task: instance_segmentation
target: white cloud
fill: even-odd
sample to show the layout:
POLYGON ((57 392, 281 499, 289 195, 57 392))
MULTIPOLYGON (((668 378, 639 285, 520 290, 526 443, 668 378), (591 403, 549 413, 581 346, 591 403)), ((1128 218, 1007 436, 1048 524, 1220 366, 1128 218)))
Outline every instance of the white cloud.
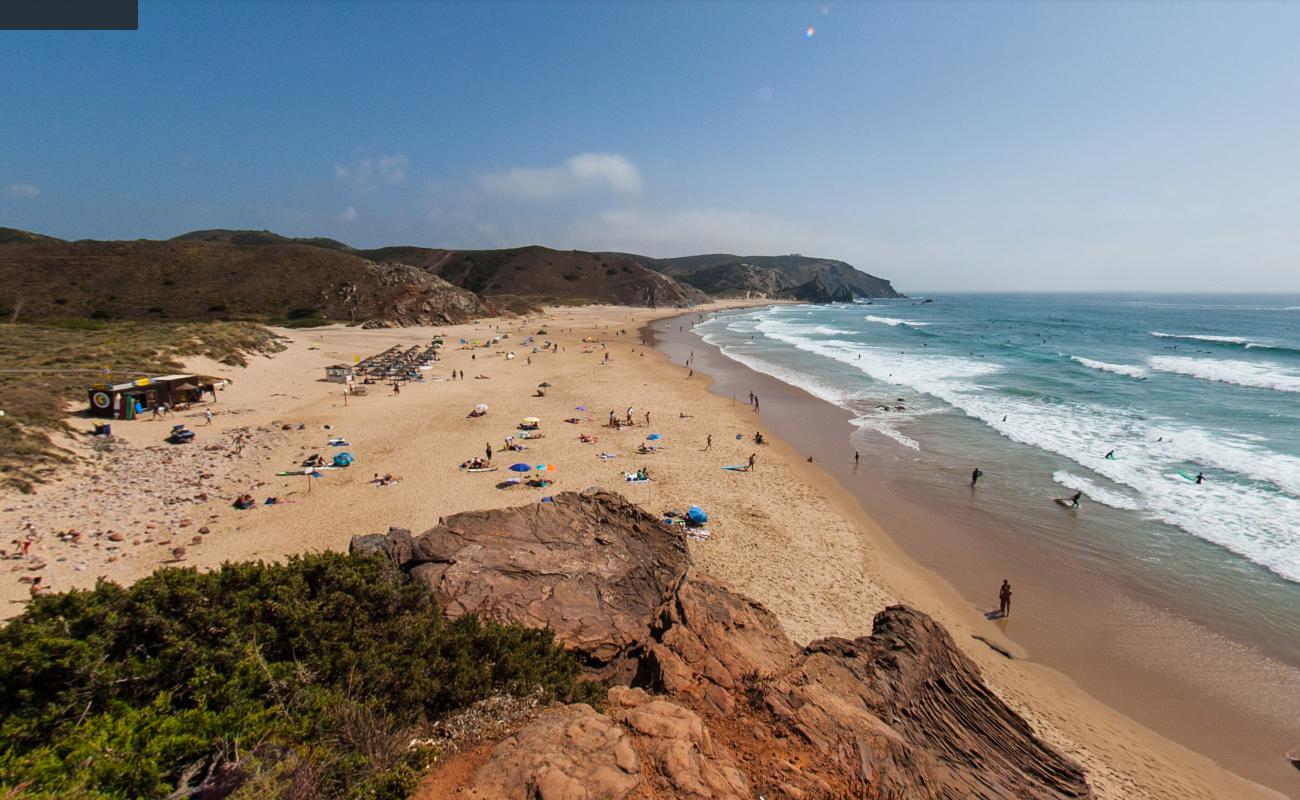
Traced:
POLYGON ((350 183, 359 190, 368 191, 382 184, 395 185, 403 183, 407 178, 407 169, 409 165, 409 158, 404 154, 399 153, 394 155, 383 154, 377 158, 369 157, 363 158, 351 165, 340 163, 334 163, 334 172, 336 179, 350 183))
POLYGON ((489 193, 530 198, 545 198, 597 189, 609 190, 629 194, 640 193, 643 181, 637 167, 623 155, 607 153, 582 153, 569 158, 562 165, 550 167, 515 167, 506 171, 482 176, 479 184, 489 193))
POLYGON ((670 211, 608 210, 577 221, 573 228, 576 247, 599 250, 614 249, 664 257, 696 253, 727 252, 743 255, 754 254, 777 254, 799 252, 845 258, 850 253, 862 253, 867 243, 859 241, 851 242, 825 231, 816 231, 770 215, 751 212, 712 208, 697 208, 670 211))
POLYGON ((40 195, 41 192, 40 187, 34 184, 22 183, 17 183, 6 186, 4 191, 7 196, 22 199, 34 198, 40 195))
POLYGON ((378 160, 377 169, 380 178, 388 183, 397 184, 406 180, 406 169, 410 160, 403 153, 393 156, 383 155, 378 160))
POLYGON ((344 223, 352 223, 356 221, 358 216, 358 213, 355 207, 349 206, 344 209, 336 216, 336 221, 344 223))

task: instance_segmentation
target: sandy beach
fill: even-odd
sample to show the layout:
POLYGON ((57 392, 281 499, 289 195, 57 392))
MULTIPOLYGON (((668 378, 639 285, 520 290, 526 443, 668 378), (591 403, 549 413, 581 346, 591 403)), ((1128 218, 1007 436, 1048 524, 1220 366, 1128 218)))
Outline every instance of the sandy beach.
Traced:
MULTIPOLYGON (((699 567, 768 606, 800 644, 825 635, 857 636, 870 632, 872 616, 888 603, 905 602, 940 620, 981 668, 990 684, 1051 743, 1083 763, 1099 798, 1202 798, 1283 796, 1241 778, 1100 703, 1060 673, 1033 661, 952 587, 902 553, 856 496, 765 427, 743 396, 734 400, 710 392, 706 372, 690 372, 641 342, 643 326, 681 311, 592 306, 550 309, 542 316, 446 327, 366 330, 340 327, 287 331, 288 350, 239 370, 196 360, 189 368, 234 379, 214 406, 211 426, 199 408, 166 419, 113 423, 118 442, 98 451, 83 441, 67 443, 86 462, 57 483, 0 499, 5 551, 13 554, 21 537, 31 538, 30 557, 6 559, 0 581, 6 618, 20 612, 36 574, 54 591, 90 587, 99 578, 129 583, 168 562, 208 569, 229 560, 274 559, 319 549, 346 550, 350 536, 399 526, 420 532, 455 512, 538 502, 553 492, 604 485, 657 512, 699 505, 709 513, 708 538, 689 545, 699 567), (376 383, 365 396, 345 398, 340 384, 323 381, 325 366, 366 357, 395 345, 427 344, 434 335, 445 336, 441 362, 398 392, 376 383), (320 479, 276 476, 316 452, 327 458, 344 449, 357 457, 351 468, 324 471, 320 479), (515 463, 555 465, 552 487, 500 486, 515 463), (522 418, 540 417, 542 438, 520 440, 527 451, 499 453, 522 418), (491 445, 498 472, 468 473, 458 466, 491 445), (197 431, 194 444, 169 447, 161 439, 179 421, 197 431), (231 507, 234 498, 247 491, 259 504, 244 512, 231 507), (624 474, 648 469, 651 481, 627 484, 624 474), (635 424, 618 430, 606 426, 610 412, 635 424), (659 434, 653 454, 636 452, 651 434, 659 434), (507 334, 495 347, 459 345, 507 334), (755 455, 753 471, 723 470, 755 455), (485 417, 467 416, 479 402, 490 406, 485 417), (375 474, 398 478, 386 486, 371 482, 375 474), (343 448, 326 444, 334 436, 349 441, 343 448), (545 340, 559 348, 533 351, 545 340)), ((916 522, 891 513, 890 530, 916 522)), ((737 304, 723 303, 692 310, 692 316, 737 304)))

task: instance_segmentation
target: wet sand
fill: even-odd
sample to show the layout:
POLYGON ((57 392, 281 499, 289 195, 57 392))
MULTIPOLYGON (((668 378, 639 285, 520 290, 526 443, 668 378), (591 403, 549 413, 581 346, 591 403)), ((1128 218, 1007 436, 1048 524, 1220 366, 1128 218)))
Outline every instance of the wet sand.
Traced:
MULTIPOLYGON (((1269 642, 1267 628, 1234 631, 1233 639, 1197 621, 1213 611, 1190 597, 1179 606, 1155 605, 1164 597, 1148 591, 1133 576, 1071 542, 1024 535, 1035 523, 1030 511, 1010 523, 1003 509, 1027 505, 1021 492, 986 481, 973 493, 968 486, 972 463, 936 468, 884 437, 852 424, 853 413, 728 358, 688 329, 679 333, 680 319, 653 324, 659 348, 679 364, 693 351, 696 368, 712 377, 711 392, 745 403, 751 390, 759 395, 763 423, 846 488, 905 553, 952 585, 973 614, 995 616, 1000 580, 1008 577, 1015 590, 1012 618, 986 622, 1021 647, 1031 661, 1060 671, 1094 697, 1166 737, 1212 758, 1224 767, 1290 796, 1300 796, 1300 774, 1283 756, 1300 742, 1300 670, 1286 660, 1296 642, 1269 642), (861 452, 861 466, 853 468, 853 450, 861 452)), ((1046 497, 1041 499, 1042 515, 1058 512, 1046 497)), ((1092 504, 1089 513, 1118 514, 1092 504)))

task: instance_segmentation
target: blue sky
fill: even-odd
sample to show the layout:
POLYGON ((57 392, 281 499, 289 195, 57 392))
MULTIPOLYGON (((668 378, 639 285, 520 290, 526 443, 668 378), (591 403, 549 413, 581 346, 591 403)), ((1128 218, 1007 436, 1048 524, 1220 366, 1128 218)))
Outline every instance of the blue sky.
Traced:
POLYGON ((845 259, 910 291, 946 289, 1300 291, 1300 4, 944 3, 330 3, 142 2, 139 32, 0 32, 0 223, 69 238, 165 237, 203 227, 267 228, 290 235, 330 235, 361 247, 401 243, 448 247, 549 246, 679 255, 699 252, 804 253, 845 259))

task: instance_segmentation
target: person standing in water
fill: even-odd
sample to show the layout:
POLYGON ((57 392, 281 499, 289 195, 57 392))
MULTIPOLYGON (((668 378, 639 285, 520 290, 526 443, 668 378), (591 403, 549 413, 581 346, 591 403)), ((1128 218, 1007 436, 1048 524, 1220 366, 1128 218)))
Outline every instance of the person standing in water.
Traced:
POLYGON ((1011 606, 1012 594, 1012 590, 1008 580, 1004 579, 999 591, 999 606, 1000 616, 1003 618, 1009 617, 1011 606))
POLYGON ((972 470, 970 487, 974 488, 978 480, 983 474, 981 470, 978 467, 972 470))
POLYGON ((1195 478, 1195 484, 1202 484, 1204 481, 1204 476, 1203 472, 1198 472, 1195 478))
POLYGON ((858 451, 855 451, 854 456, 854 465, 856 469, 859 464, 860 460, 860 455, 858 451))
POLYGON ((1078 509, 1080 506, 1080 501, 1082 493, 1081 491, 1077 491, 1069 498, 1070 506, 1071 508, 1078 509))
POLYGON ((1115 460, 1115 450, 1110 450, 1105 454, 1104 458, 1110 460, 1115 460))

